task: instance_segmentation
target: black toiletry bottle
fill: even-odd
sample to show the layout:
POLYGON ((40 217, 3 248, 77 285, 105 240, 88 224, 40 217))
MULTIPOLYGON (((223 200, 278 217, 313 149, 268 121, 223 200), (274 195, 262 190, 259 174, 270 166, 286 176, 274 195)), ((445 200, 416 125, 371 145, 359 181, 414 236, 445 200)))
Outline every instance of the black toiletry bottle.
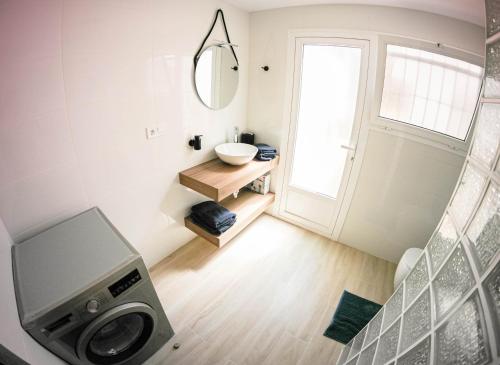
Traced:
POLYGON ((255 134, 250 132, 245 132, 241 134, 241 140, 240 138, 241 143, 244 143, 254 145, 255 139, 255 134))

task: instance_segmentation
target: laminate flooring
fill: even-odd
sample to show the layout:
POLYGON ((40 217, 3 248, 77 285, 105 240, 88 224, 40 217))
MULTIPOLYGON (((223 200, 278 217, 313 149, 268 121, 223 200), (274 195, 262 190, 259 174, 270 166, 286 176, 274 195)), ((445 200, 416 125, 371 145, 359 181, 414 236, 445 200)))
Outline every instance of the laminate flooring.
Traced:
POLYGON ((382 304, 392 295, 395 268, 394 264, 333 241, 268 215, 264 213, 228 244, 221 249, 198 237, 179 249, 152 268, 151 275, 158 294, 176 334, 174 338, 148 361, 147 365, 316 365, 335 364, 342 349, 342 345, 321 335, 329 323, 344 289, 382 304), (175 342, 182 346, 176 350, 171 349, 175 342))

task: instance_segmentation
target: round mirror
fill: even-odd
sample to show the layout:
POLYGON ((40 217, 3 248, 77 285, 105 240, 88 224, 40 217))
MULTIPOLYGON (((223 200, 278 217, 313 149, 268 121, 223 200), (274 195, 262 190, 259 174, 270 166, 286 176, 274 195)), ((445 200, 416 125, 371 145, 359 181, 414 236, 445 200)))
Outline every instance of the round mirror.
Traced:
POLYGON ((208 107, 216 110, 226 107, 232 100, 236 92, 238 84, 238 65, 230 49, 223 46, 209 46, 204 49, 199 58, 195 70, 195 85, 197 93, 202 102, 208 107))

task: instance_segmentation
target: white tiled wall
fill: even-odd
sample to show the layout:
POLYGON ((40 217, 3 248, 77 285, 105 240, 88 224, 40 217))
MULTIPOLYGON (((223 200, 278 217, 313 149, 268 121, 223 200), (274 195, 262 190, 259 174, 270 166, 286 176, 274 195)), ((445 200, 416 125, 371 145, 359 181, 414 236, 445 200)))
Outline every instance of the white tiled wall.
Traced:
MULTIPOLYGON (((218 0, 192 0, 178 1, 156 0, 7 0, 0 2, 0 137, 0 215, 14 240, 18 241, 82 210, 97 205, 143 255, 150 266, 194 236, 183 227, 182 220, 190 205, 204 198, 179 186, 176 172, 213 157, 213 146, 225 141, 233 126, 245 128, 249 15, 218 0), (241 45, 237 50, 241 65, 239 89, 234 100, 226 109, 214 112, 204 107, 198 100, 192 85, 192 60, 219 7, 224 9, 232 42, 241 45), (145 127, 160 126, 166 130, 166 135, 150 140, 145 139, 145 127), (195 152, 186 144, 192 134, 203 134, 203 150, 195 152)), ((223 39, 220 28, 214 39, 223 39)))

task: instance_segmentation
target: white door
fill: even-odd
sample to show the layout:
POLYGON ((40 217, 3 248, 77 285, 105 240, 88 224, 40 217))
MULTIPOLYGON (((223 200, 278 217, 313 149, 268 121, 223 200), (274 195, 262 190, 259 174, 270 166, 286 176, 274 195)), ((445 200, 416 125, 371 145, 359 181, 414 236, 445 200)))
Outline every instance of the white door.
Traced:
POLYGON ((356 149, 362 116, 367 81, 369 40, 338 38, 304 38, 300 37, 295 39, 295 56, 289 132, 285 156, 285 168, 280 200, 279 214, 285 218, 328 236, 332 236, 345 192, 348 185, 356 149))

